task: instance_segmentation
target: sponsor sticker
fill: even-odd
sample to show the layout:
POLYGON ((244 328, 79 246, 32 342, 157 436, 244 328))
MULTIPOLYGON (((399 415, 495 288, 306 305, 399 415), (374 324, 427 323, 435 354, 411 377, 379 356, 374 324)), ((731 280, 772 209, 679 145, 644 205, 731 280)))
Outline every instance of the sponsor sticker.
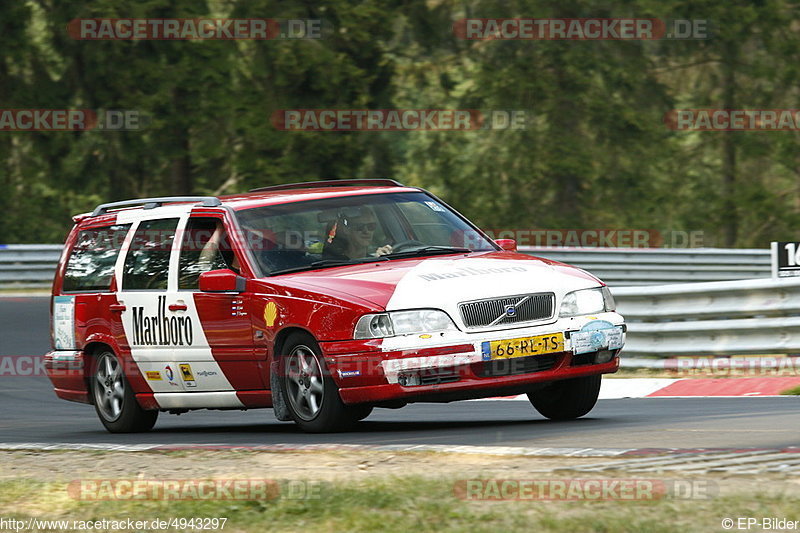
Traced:
POLYGON ((167 365, 165 368, 164 374, 167 378, 168 382, 171 386, 178 386, 178 384, 174 382, 174 372, 171 366, 167 365))
POLYGON ((191 318, 186 316, 170 316, 167 312, 166 296, 158 296, 158 300, 155 314, 151 315, 144 314, 146 310, 144 306, 133 307, 132 311, 133 329, 133 346, 181 346, 193 344, 193 326, 191 318))
POLYGON ((74 296, 55 296, 53 306, 53 327, 55 350, 67 350, 75 348, 74 329, 74 308, 75 300, 74 296))
POLYGON ((586 353, 604 349, 614 350, 622 347, 623 343, 623 334, 622 327, 616 326, 609 322, 604 320, 592 320, 582 327, 579 332, 575 332, 570 335, 572 344, 573 354, 579 354, 586 353))
POLYGON ((180 364, 179 366, 182 378, 184 382, 187 387, 195 387, 197 386, 190 364, 180 364))
POLYGON ((266 304, 264 312, 264 317, 265 323, 267 327, 274 327, 275 323, 278 316, 277 305, 272 300, 266 304))
POLYGON ((425 281, 436 281, 450 279, 456 279, 462 277, 496 274, 502 274, 520 272, 528 272, 527 268, 520 266, 511 266, 507 267, 492 267, 486 268, 464 267, 451 271, 433 272, 417 275, 425 281))
POLYGON ((152 381, 163 381, 162 376, 160 371, 146 371, 146 374, 147 380, 152 381))

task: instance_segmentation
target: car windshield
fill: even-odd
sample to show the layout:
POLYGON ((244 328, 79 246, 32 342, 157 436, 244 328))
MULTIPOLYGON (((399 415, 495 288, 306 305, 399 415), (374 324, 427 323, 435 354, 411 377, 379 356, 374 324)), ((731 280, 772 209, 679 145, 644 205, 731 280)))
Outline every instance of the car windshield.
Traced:
POLYGON ((424 193, 410 193, 371 194, 273 205, 237 211, 237 217, 244 234, 243 239, 251 250, 263 276, 282 273, 409 257, 496 250, 496 246, 467 221, 434 198, 424 193))

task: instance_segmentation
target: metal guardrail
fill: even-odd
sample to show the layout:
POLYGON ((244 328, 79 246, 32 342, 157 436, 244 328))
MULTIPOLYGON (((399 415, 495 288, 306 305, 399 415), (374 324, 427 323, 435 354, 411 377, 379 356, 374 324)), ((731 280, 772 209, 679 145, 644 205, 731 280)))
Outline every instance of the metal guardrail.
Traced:
MULTIPOLYGON (((701 282, 760 278, 767 278, 771 275, 769 250, 751 249, 639 249, 520 247, 520 252, 552 259, 576 265, 591 272, 613 287, 655 285, 686 282, 701 282)), ((62 249, 61 245, 16 244, 12 245, 0 245, 0 288, 47 288, 51 284, 54 269, 62 249)))
POLYGON ((47 289, 52 283, 54 274, 63 246, 59 245, 24 244, 15 244, 13 245, 0 245, 0 289, 47 289))
POLYGON ((672 249, 626 249, 558 247, 519 247, 520 252, 568 263, 589 271, 612 287, 631 286, 648 286, 677 283, 721 281, 760 278, 771 277, 771 262, 770 251, 765 249, 726 249, 704 248, 672 249))
MULTIPOLYGON (((718 355, 800 353, 800 279, 771 279, 769 250, 674 249, 644 250, 627 249, 523 248, 523 252, 575 264, 596 274, 610 285, 620 311, 628 323, 627 343, 623 351, 624 358, 651 357, 661 358, 688 355, 718 355), (737 281, 725 281, 664 284, 680 280, 703 280, 732 278, 737 281), (746 275, 767 279, 743 279, 746 275), (646 283, 652 286, 632 286, 646 283)), ((0 289, 48 289, 62 249, 62 245, 0 245, 0 289)))
POLYGON ((731 282, 693 283, 646 287, 611 287, 620 311, 628 324, 627 340, 623 353, 625 357, 668 357, 692 355, 731 355, 800 353, 800 279, 756 279, 731 282))

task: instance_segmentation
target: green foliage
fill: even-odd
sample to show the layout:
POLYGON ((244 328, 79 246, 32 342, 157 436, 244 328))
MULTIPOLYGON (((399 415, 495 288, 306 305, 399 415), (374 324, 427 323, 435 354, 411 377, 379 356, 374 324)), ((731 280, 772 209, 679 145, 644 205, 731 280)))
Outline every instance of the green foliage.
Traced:
POLYGON ((800 164, 797 132, 675 132, 664 126, 664 113, 677 107, 796 108, 799 73, 796 4, 787 0, 744 1, 620 0, 614 8, 594 0, 401 2, 326 0, 319 2, 248 0, 149 0, 135 3, 122 0, 23 0, 0 4, 0 96, 3 108, 130 109, 149 117, 146 128, 125 132, 0 132, 0 242, 60 242, 74 213, 90 210, 99 201, 173 193, 234 193, 273 183, 382 175, 429 188, 484 227, 526 229, 620 228, 704 231, 706 244, 764 248, 770 240, 792 239, 800 217, 800 164), (713 36, 706 41, 468 41, 454 37, 452 22, 464 17, 625 17, 712 20, 713 36), (203 17, 323 19, 324 39, 249 41, 78 41, 65 30, 70 19, 93 17, 203 17), (289 132, 276 129, 270 119, 275 110, 300 108, 524 110, 526 129, 437 132, 289 132))

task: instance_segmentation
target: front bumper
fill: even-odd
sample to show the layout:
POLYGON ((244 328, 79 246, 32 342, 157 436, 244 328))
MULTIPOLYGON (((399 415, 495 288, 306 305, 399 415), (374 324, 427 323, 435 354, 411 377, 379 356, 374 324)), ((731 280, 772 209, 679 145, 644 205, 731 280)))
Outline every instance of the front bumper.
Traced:
POLYGON ((466 334, 459 332, 442 335, 440 339, 424 339, 413 336, 380 340, 320 343, 328 368, 338 385, 341 398, 345 404, 393 402, 404 403, 419 401, 447 401, 524 393, 548 382, 613 372, 619 368, 620 345, 610 349, 603 347, 587 353, 584 341, 579 355, 574 353, 571 335, 585 339, 585 331, 597 323, 603 322, 622 332, 623 344, 625 327, 622 317, 613 312, 597 316, 562 319, 547 325, 466 334), (562 332, 565 338, 564 351, 509 359, 487 360, 481 348, 487 341, 539 336, 562 332))

